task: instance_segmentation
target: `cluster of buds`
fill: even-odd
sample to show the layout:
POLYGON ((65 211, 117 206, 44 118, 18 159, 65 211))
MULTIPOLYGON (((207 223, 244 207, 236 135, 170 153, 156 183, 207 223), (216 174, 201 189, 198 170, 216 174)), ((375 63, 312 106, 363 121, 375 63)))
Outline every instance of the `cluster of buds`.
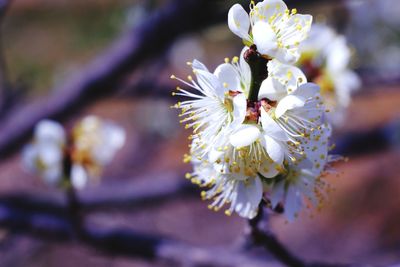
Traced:
POLYGON ((201 192, 202 199, 210 201, 209 208, 217 211, 223 208, 228 216, 235 212, 241 216, 250 219, 256 216, 260 203, 269 203, 272 208, 284 206, 284 212, 289 220, 295 218, 303 206, 319 206, 329 188, 323 178, 327 164, 331 160, 328 154, 331 131, 329 124, 325 122, 326 109, 323 102, 318 85, 308 82, 305 74, 294 64, 299 60, 301 43, 306 39, 312 24, 312 16, 298 14, 295 9, 289 10, 283 0, 265 0, 256 4, 252 0, 249 15, 238 3, 231 8, 228 15, 228 24, 231 31, 242 39, 245 46, 239 57, 227 59, 212 72, 197 60, 189 63, 196 78, 189 76, 187 81, 177 78, 173 74, 172 78, 182 82, 187 88, 179 88, 172 94, 189 98, 173 106, 181 110, 181 123, 185 123, 187 129, 192 128, 190 154, 184 156, 184 161, 193 163, 193 171, 185 176, 205 190, 201 192))
POLYGON ((111 122, 102 120, 94 116, 89 116, 84 118, 75 125, 69 135, 67 134, 62 125, 54 121, 44 120, 38 123, 34 131, 34 138, 31 144, 26 147, 23 153, 23 160, 27 168, 31 171, 40 175, 46 183, 59 186, 65 185, 72 186, 77 189, 82 189, 87 183, 90 178, 95 178, 99 177, 102 167, 111 162, 115 154, 123 145, 125 141, 125 133, 123 129, 111 122))

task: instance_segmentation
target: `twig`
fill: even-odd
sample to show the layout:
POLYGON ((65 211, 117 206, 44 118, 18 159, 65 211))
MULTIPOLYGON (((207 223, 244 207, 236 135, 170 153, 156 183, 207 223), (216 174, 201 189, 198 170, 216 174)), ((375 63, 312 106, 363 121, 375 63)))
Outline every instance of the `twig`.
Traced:
MULTIPOLYGON (((177 174, 170 174, 170 178, 168 174, 163 174, 164 179, 152 177, 147 178, 145 183, 132 182, 121 185, 110 185, 105 188, 95 188, 83 191, 76 196, 79 200, 80 208, 81 212, 86 213, 94 212, 100 210, 121 210, 125 209, 132 211, 136 209, 149 207, 175 199, 185 197, 197 197, 197 188, 185 180, 176 179, 172 177, 177 174)), ((36 212, 58 216, 68 217, 69 211, 68 203, 65 199, 52 197, 41 194, 41 196, 24 193, 16 193, 0 196, 0 205, 6 205, 22 211, 31 212, 36 212)), ((183 175, 178 176, 183 178, 183 175)))
POLYGON ((295 267, 329 267, 348 266, 350 265, 339 264, 317 263, 309 263, 301 259, 290 252, 275 236, 268 228, 268 220, 266 212, 264 208, 262 203, 259 208, 259 211, 256 217, 249 221, 251 242, 255 245, 260 246, 264 248, 269 252, 273 254, 278 260, 288 266, 295 267))
POLYGON ((147 260, 153 260, 155 259, 167 262, 172 266, 208 266, 212 267, 223 266, 241 267, 246 266, 258 267, 265 266, 266 261, 262 259, 248 256, 238 251, 215 247, 201 248, 203 247, 195 247, 185 243, 159 236, 154 236, 128 230, 120 229, 113 230, 105 229, 97 229, 92 226, 83 228, 81 236, 76 235, 70 221, 63 217, 38 213, 28 213, 6 205, 0 205, 0 227, 7 229, 14 233, 20 233, 36 237, 45 240, 61 241, 65 242, 70 241, 77 240, 97 250, 108 254, 135 257, 147 260))

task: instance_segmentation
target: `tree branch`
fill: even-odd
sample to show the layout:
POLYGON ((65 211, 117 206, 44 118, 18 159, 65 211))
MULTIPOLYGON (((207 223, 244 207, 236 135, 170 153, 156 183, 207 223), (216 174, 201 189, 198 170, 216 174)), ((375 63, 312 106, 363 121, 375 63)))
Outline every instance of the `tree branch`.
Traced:
POLYGON ((216 247, 209 247, 207 248, 197 247, 171 239, 160 236, 150 235, 123 229, 117 229, 113 230, 105 229, 97 229, 92 226, 83 228, 81 235, 76 235, 72 222, 65 217, 32 212, 30 213, 0 203, 0 227, 7 229, 13 233, 18 233, 32 236, 43 240, 60 241, 65 242, 77 240, 99 251, 115 256, 125 256, 139 258, 146 260, 155 260, 166 261, 172 266, 208 266, 212 267, 223 266, 251 266, 258 267, 265 266, 266 262, 263 258, 257 258, 253 256, 248 256, 239 251, 232 250, 216 247))
POLYGON ((250 231, 249 235, 251 241, 254 245, 262 247, 272 254, 281 262, 288 266, 295 267, 330 267, 351 266, 346 264, 333 264, 317 262, 311 263, 305 261, 290 252, 275 236, 269 229, 267 215, 261 203, 259 210, 259 212, 255 218, 249 221, 250 231))
MULTIPOLYGON (((195 186, 185 180, 173 178, 174 174, 169 175, 165 173, 162 178, 149 177, 144 184, 136 182, 117 185, 113 184, 102 188, 94 188, 80 192, 74 197, 79 200, 79 207, 82 213, 88 213, 100 210, 117 210, 127 209, 130 211, 140 208, 150 207, 174 199, 184 197, 198 197, 195 193, 199 191, 195 186)), ((68 204, 65 199, 47 196, 40 194, 40 196, 24 193, 14 193, 0 196, 0 205, 6 205, 22 211, 43 213, 57 216, 66 217, 69 212, 68 204)), ((183 175, 178 176, 183 178, 183 175)))

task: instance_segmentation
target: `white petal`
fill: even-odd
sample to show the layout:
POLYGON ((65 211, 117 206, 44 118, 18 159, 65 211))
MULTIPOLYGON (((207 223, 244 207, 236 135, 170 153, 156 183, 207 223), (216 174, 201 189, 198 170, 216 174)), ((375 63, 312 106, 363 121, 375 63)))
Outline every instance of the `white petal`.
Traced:
POLYGON ((245 94, 241 93, 243 94, 239 94, 233 98, 233 121, 231 125, 231 127, 233 127, 235 128, 245 120, 246 113, 247 109, 247 102, 245 94))
POLYGON ((261 121, 264 133, 264 135, 267 135, 281 141, 287 141, 288 137, 285 131, 272 119, 264 109, 261 109, 261 121))
POLYGON ((271 198, 270 198, 273 209, 274 208, 278 205, 277 204, 283 200, 285 191, 285 183, 282 181, 274 185, 274 186, 271 193, 271 198))
POLYGON ((36 161, 38 157, 38 153, 37 146, 35 145, 30 144, 25 147, 24 148, 22 154, 22 161, 24 165, 28 170, 33 172, 37 171, 36 161))
POLYGON ((272 160, 278 164, 282 164, 284 159, 284 150, 281 144, 272 138, 266 135, 264 136, 266 145, 266 150, 269 156, 272 160))
POLYGON ((249 146, 259 138, 260 138, 260 131, 257 126, 253 125, 245 124, 241 125, 238 130, 230 136, 230 142, 233 146, 238 148, 243 147, 249 146))
POLYGON ((196 60, 193 60, 192 64, 192 68, 195 70, 202 70, 208 72, 209 72, 209 71, 205 65, 201 62, 195 59, 196 60))
POLYGON ((231 90, 234 91, 241 91, 240 80, 236 70, 235 69, 232 65, 232 64, 225 63, 220 65, 219 65, 214 72, 214 76, 215 74, 223 85, 224 83, 225 91, 231 90))
POLYGON ((337 72, 343 70, 347 68, 351 57, 351 52, 348 46, 347 46, 345 38, 343 36, 339 36, 335 38, 335 39, 329 46, 329 50, 327 58, 327 69, 331 72, 337 72))
POLYGON ((276 58, 268 62, 268 67, 269 77, 272 77, 278 80, 282 84, 284 84, 286 88, 285 88, 287 92, 293 91, 300 85, 306 83, 307 79, 303 72, 298 68, 294 66, 281 63, 276 58))
POLYGON ((293 221, 300 210, 302 205, 301 195, 295 185, 290 185, 286 193, 286 198, 284 208, 284 212, 286 216, 289 221, 293 221))
POLYGON ((75 189, 83 189, 87 182, 88 178, 87 174, 83 166, 75 164, 75 165, 72 166, 71 173, 71 182, 75 189))
POLYGON ((259 21, 254 25, 252 30, 254 43, 257 47, 258 52, 264 55, 267 55, 272 56, 276 51, 278 47, 276 35, 269 24, 267 22, 259 21))
POLYGON ((224 97, 225 90, 222 85, 222 84, 217 77, 213 74, 207 71, 201 70, 196 70, 196 72, 197 80, 201 88, 207 92, 210 95, 218 96, 221 99, 225 98, 224 97))
POLYGON ((320 88, 317 84, 313 83, 307 83, 302 85, 298 88, 297 88, 293 94, 294 95, 299 96, 305 99, 307 99, 315 96, 320 92, 320 88))
POLYGON ((288 95, 279 102, 277 107, 275 111, 275 114, 277 118, 281 117, 287 110, 290 110, 299 107, 303 107, 305 104, 305 99, 301 97, 294 95, 288 95))
POLYGON ((301 43, 300 48, 302 52, 311 52, 327 50, 328 53, 330 49, 327 49, 329 46, 333 41, 336 35, 334 31, 331 28, 324 24, 319 24, 315 23, 313 24, 312 24, 310 32, 309 31, 309 36, 301 43))
POLYGON ((284 46, 296 46, 307 38, 308 34, 310 31, 313 18, 311 15, 296 14, 289 17, 285 24, 283 30, 285 31, 282 35, 282 41, 284 46))
POLYGON ((259 92, 258 99, 266 98, 273 101, 277 101, 281 99, 285 96, 286 96, 287 92, 285 88, 282 83, 278 82, 278 80, 277 80, 272 77, 269 77, 263 81, 260 88, 259 92))
POLYGON ((219 151, 215 149, 211 149, 209 153, 208 154, 208 159, 210 163, 214 163, 215 162, 219 159, 224 155, 224 152, 223 151, 219 151))
POLYGON ((104 122, 102 126, 102 131, 101 135, 102 141, 92 148, 92 156, 95 162, 100 165, 104 165, 109 163, 113 158, 116 152, 122 147, 125 142, 126 136, 125 131, 120 127, 112 123, 104 122))
POLYGON ((261 201, 262 197, 263 189, 261 181, 258 177, 254 177, 256 178, 251 178, 245 181, 239 181, 237 188, 237 197, 235 205, 235 210, 240 216, 251 219, 257 215, 258 207, 261 201))
POLYGON ((46 166, 50 166, 55 164, 59 164, 62 161, 63 157, 63 152, 60 146, 57 144, 50 142, 46 142, 48 143, 41 143, 41 144, 37 146, 38 151, 38 155, 42 163, 46 166))
POLYGON ((45 182, 50 185, 56 185, 61 181, 62 177, 62 166, 60 165, 56 165, 49 168, 48 168, 41 173, 43 174, 41 174, 45 182))
POLYGON ((273 178, 279 174, 279 172, 277 168, 276 167, 276 163, 270 162, 266 160, 265 160, 263 164, 260 167, 258 171, 263 177, 268 178, 273 178))
POLYGON ((284 48, 279 48, 270 56, 274 57, 281 62, 287 64, 295 64, 298 60, 300 56, 300 54, 298 50, 296 49, 291 50, 284 48))
POLYGON ((249 64, 245 61, 244 56, 245 52, 249 49, 246 47, 244 47, 241 52, 239 62, 241 77, 241 82, 243 83, 242 86, 245 87, 241 89, 245 91, 245 93, 248 93, 251 81, 251 70, 249 64))
POLYGON ((257 11, 255 16, 251 18, 256 22, 261 20, 264 21, 268 21, 270 17, 274 15, 278 16, 280 14, 284 14, 284 13, 287 8, 286 4, 281 0, 267 0, 269 1, 264 1, 257 3, 256 8, 255 8, 257 11))
POLYGON ((250 27, 250 23, 249 16, 242 6, 239 4, 234 4, 230 9, 228 15, 228 25, 231 31, 235 34, 243 39, 250 41, 248 32, 250 27))
POLYGON ((62 125, 54 121, 48 120, 42 120, 36 125, 35 130, 35 139, 39 142, 46 142, 50 141, 55 142, 59 144, 64 144, 65 142, 65 133, 63 128, 62 125))

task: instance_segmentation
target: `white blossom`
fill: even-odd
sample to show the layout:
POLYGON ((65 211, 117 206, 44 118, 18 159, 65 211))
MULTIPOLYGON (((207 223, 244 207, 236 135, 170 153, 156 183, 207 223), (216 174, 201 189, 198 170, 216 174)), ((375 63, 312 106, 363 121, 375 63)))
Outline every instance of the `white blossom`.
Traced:
POLYGON ((322 97, 327 108, 331 111, 327 116, 330 122, 338 125, 343 122, 346 109, 351 101, 351 96, 352 92, 360 87, 360 81, 357 75, 348 67, 351 59, 351 51, 344 36, 338 34, 331 28, 323 24, 314 24, 311 29, 310 36, 306 41, 301 44, 300 49, 302 55, 297 65, 303 69, 310 80, 320 85, 322 97))
MULTIPOLYGON (((207 120, 194 130, 199 132, 192 135, 191 154, 186 156, 186 161, 191 161, 195 171, 187 176, 195 183, 210 188, 202 193, 202 198, 213 200, 209 207, 215 210, 221 209, 225 204, 230 205, 225 213, 230 214, 234 211, 243 217, 252 218, 257 214, 258 206, 262 198, 264 180, 274 178, 286 172, 285 167, 285 162, 296 162, 307 156, 307 150, 305 144, 310 141, 312 131, 319 125, 324 109, 319 100, 319 88, 314 84, 308 83, 302 71, 295 67, 283 64, 275 60, 269 61, 268 68, 270 76, 263 82, 259 94, 259 100, 254 107, 248 107, 247 95, 250 85, 251 79, 244 79, 237 60, 233 60, 236 64, 226 63, 218 67, 217 70, 223 66, 231 71, 222 76, 207 71, 207 75, 213 79, 214 83, 203 82, 203 87, 191 79, 191 84, 182 81, 201 93, 196 97, 190 92, 179 88, 179 95, 190 97, 194 100, 185 101, 176 105, 183 109, 183 115, 189 114, 191 120, 198 121, 207 120), (226 106, 226 95, 230 92, 237 92, 233 98, 231 109, 226 106), (224 90, 224 97, 215 97, 212 93, 219 89, 224 90), (201 109, 196 109, 192 107, 203 107, 204 98, 208 101, 207 108, 208 113, 201 109), (219 113, 224 115, 218 115, 218 120, 209 119, 219 113), (217 128, 207 127, 217 123, 217 128), (238 84, 234 87, 229 85, 238 84)), ((192 66, 206 70, 205 66, 195 61, 192 66)), ((196 69, 195 74, 199 75, 196 69)))
POLYGON ((190 63, 198 81, 194 81, 191 76, 188 77, 189 83, 172 75, 172 78, 180 81, 194 90, 188 91, 179 87, 177 88, 178 92, 172 94, 190 98, 190 100, 179 102, 173 107, 182 109, 180 116, 184 118, 180 122, 186 124, 185 128, 193 128, 193 134, 190 138, 197 138, 201 144, 202 152, 206 153, 226 140, 229 133, 234 126, 242 123, 238 119, 244 117, 246 112, 246 97, 251 77, 249 66, 241 57, 240 62, 238 58, 234 58, 231 64, 227 59, 225 63, 218 66, 212 74, 203 64, 196 60, 190 63))
POLYGON ((69 180, 74 188, 81 189, 87 184, 89 177, 97 177, 102 167, 110 162, 113 158, 116 152, 121 148, 125 141, 125 133, 123 129, 111 122, 105 121, 93 116, 88 116, 79 122, 74 128, 68 142, 67 141, 67 136, 61 124, 53 121, 47 120, 40 121, 35 128, 33 142, 25 147, 23 154, 23 161, 25 165, 29 170, 38 174, 49 184, 54 185, 60 185, 63 180, 69 180))
POLYGON ((269 57, 278 59, 281 62, 293 64, 299 59, 300 55, 298 49, 300 43, 307 37, 312 21, 312 16, 308 15, 299 15, 295 9, 290 11, 282 0, 265 0, 255 5, 253 1, 250 7, 250 15, 245 11, 241 5, 237 4, 233 5, 228 14, 228 24, 231 31, 235 34, 243 39, 246 45, 250 45, 255 44, 260 53, 269 57))
POLYGON ((46 183, 54 185, 59 183, 63 177, 63 173, 62 171, 63 167, 64 149, 66 141, 66 138, 64 130, 62 126, 56 122, 48 120, 42 120, 36 126, 34 132, 34 138, 32 143, 25 147, 22 157, 24 165, 31 171, 39 174, 46 183))
POLYGON ((97 177, 103 166, 109 164, 118 150, 125 144, 125 133, 122 128, 111 122, 99 118, 95 116, 88 116, 83 119, 74 127, 72 135, 73 142, 71 156, 72 161, 71 180, 74 186, 79 189, 83 188, 86 184, 90 176, 97 177))

